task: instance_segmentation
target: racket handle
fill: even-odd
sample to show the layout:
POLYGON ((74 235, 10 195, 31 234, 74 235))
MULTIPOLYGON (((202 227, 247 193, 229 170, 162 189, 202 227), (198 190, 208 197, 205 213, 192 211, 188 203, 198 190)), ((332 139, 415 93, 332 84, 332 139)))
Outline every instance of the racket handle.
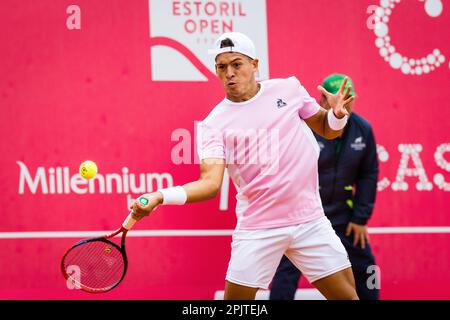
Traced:
POLYGON ((130 213, 125 220, 122 225, 126 230, 130 230, 134 225, 137 221, 133 216, 132 213, 130 213))

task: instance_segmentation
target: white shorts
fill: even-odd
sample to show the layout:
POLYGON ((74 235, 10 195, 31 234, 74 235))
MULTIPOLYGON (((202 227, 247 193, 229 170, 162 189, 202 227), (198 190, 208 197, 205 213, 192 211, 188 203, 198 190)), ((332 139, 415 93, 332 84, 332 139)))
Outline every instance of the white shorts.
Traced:
POLYGON ((351 267, 347 252, 340 239, 336 234, 328 218, 324 216, 307 223, 279 228, 255 230, 234 230, 232 238, 232 247, 231 256, 226 276, 226 280, 233 283, 256 288, 267 289, 284 253, 290 260, 306 277, 310 283, 347 268, 351 267))

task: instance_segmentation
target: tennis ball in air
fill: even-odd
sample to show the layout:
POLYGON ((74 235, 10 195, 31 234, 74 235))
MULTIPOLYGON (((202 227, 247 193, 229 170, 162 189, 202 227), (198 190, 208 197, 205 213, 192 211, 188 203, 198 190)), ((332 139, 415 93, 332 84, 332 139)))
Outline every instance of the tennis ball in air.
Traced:
POLYGON ((79 171, 80 175, 86 179, 92 179, 97 173, 97 166, 93 161, 87 160, 80 165, 79 171))

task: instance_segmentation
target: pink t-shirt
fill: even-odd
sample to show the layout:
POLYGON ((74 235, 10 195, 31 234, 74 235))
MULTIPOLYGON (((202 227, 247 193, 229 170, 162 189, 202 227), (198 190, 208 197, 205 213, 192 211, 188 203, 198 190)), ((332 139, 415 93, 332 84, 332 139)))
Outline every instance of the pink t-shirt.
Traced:
POLYGON ((313 134, 303 119, 307 119, 317 113, 320 107, 295 77, 284 79, 274 79, 260 82, 261 87, 258 93, 250 100, 238 103, 225 99, 217 105, 205 119, 198 124, 197 144, 200 161, 206 158, 226 158, 227 170, 237 190, 237 203, 236 207, 237 221, 236 229, 260 229, 281 227, 308 222, 324 215, 318 187, 318 158, 320 150, 313 134))

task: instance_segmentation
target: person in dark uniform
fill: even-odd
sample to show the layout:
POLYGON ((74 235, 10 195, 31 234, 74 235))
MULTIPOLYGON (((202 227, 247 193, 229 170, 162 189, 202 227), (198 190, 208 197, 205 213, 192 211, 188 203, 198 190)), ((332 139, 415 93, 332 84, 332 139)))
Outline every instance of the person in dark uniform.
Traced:
MULTIPOLYGON (((320 195, 325 213, 345 247, 351 262, 356 284, 356 290, 360 300, 379 300, 379 286, 373 280, 375 267, 375 259, 369 243, 367 225, 372 213, 376 196, 378 173, 378 163, 375 139, 372 128, 368 121, 353 111, 341 136, 333 140, 327 140, 315 134, 315 136, 321 150, 319 160, 319 175, 320 195)), ((301 273, 290 261, 287 257, 283 256, 272 282, 270 300, 290 300, 294 299, 301 273)), ((332 74, 323 81, 323 88, 332 93, 337 92, 345 76, 338 74, 332 74)), ((330 108, 325 97, 321 96, 320 105, 326 109, 330 108)), ((349 77, 348 84, 352 86, 350 92, 354 97, 353 84, 349 77)))

